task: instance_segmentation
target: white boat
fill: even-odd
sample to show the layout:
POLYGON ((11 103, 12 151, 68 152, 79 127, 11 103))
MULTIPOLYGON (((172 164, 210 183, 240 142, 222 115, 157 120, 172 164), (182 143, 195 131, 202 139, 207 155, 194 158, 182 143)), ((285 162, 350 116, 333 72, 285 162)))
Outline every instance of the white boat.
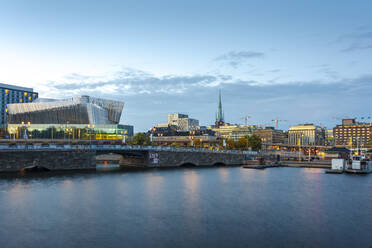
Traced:
POLYGON ((372 171, 372 161, 367 159, 364 155, 353 155, 346 165, 346 169, 345 172, 350 173, 355 173, 362 174, 371 173, 372 171))

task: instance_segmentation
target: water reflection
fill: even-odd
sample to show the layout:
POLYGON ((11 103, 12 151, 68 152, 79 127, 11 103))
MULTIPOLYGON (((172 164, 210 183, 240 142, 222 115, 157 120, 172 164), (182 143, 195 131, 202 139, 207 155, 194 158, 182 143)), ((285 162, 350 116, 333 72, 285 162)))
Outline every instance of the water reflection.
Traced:
POLYGON ((29 195, 28 193, 29 189, 26 184, 21 181, 19 181, 10 186, 9 189, 9 194, 6 194, 7 198, 5 199, 10 206, 11 207, 19 207, 26 202, 29 195))
POLYGON ((224 168, 220 167, 219 169, 218 167, 218 171, 221 181, 225 183, 229 181, 229 174, 230 170, 229 169, 231 168, 224 168))
POLYGON ((372 204, 372 176, 358 177, 346 175, 327 175, 320 169, 276 168, 261 170, 253 170, 238 168, 221 168, 197 169, 153 170, 131 173, 120 173, 57 175, 10 179, 0 179, 0 247, 193 247, 367 247, 372 243, 372 217, 369 209, 372 204))
POLYGON ((192 169, 185 169, 183 175, 183 179, 185 187, 184 191, 186 196, 189 203, 194 207, 196 206, 199 200, 200 195, 199 190, 199 184, 200 184, 199 180, 199 176, 197 171, 192 169))

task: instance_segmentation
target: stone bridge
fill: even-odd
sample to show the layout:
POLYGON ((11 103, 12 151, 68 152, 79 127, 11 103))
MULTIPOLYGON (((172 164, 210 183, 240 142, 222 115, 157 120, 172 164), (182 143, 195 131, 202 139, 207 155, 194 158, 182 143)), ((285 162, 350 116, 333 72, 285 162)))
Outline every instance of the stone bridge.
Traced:
POLYGON ((121 160, 126 166, 149 167, 169 167, 192 166, 223 166, 239 165, 251 156, 255 156, 255 152, 243 151, 231 151, 227 150, 221 151, 199 148, 182 148, 168 147, 146 146, 108 145, 56 145, 52 144, 48 145, 23 145, 18 144, 14 145, 0 145, 0 172, 10 172, 18 171, 24 168, 32 167, 36 166, 45 168, 49 170, 96 170, 96 156, 107 154, 117 154, 121 156, 121 160))

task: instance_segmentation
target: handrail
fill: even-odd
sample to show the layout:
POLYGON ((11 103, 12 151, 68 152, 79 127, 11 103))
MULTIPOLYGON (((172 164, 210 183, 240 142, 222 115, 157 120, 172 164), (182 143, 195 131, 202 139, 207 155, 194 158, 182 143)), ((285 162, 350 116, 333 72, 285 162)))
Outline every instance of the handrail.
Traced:
POLYGON ((220 150, 204 148, 186 147, 159 146, 151 146, 129 145, 118 145, 96 144, 51 144, 47 145, 43 144, 0 144, 0 151, 23 150, 86 150, 92 150, 96 151, 103 150, 129 150, 152 151, 160 151, 183 152, 193 152, 214 153, 235 154, 256 155, 258 152, 250 151, 226 150, 220 150))

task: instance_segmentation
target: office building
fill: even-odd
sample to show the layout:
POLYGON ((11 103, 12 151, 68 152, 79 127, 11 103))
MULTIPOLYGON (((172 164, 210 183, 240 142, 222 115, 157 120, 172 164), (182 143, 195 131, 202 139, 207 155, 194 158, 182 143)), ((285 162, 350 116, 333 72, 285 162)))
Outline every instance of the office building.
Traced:
POLYGON ((325 143, 325 130, 321 127, 317 126, 313 124, 301 124, 303 125, 291 126, 288 132, 288 144, 293 145, 324 145, 325 143))
POLYGON ((213 127, 212 130, 217 133, 216 134, 219 138, 226 139, 233 139, 234 141, 238 141, 239 139, 247 136, 251 136, 256 128, 256 126, 252 125, 245 126, 237 125, 233 125, 226 123, 222 125, 213 127))
POLYGON ((17 103, 27 103, 32 102, 39 97, 37 92, 33 92, 33 88, 29 88, 11 85, 5 84, 0 84, 0 128, 6 128, 7 126, 7 110, 8 112, 7 106, 8 104, 17 103))
POLYGON ((182 131, 186 131, 195 130, 199 125, 199 121, 195 119, 189 118, 189 116, 185 114, 175 113, 171 113, 173 114, 168 114, 168 123, 166 123, 170 126, 175 126, 177 130, 182 131))
POLYGON ((333 133, 336 145, 343 146, 351 145, 352 142, 355 145, 365 145, 370 141, 372 140, 372 123, 362 123, 358 122, 357 123, 355 119, 343 119, 341 125, 338 125, 333 129, 333 133))
POLYGON ((258 136, 259 137, 263 143, 274 144, 284 144, 285 142, 286 137, 285 133, 281 130, 274 129, 274 127, 267 127, 263 129, 258 129, 254 131, 254 134, 258 136))
POLYGON ((334 146, 335 144, 335 140, 333 132, 333 129, 328 129, 326 130, 325 139, 325 145, 330 146, 334 146))

